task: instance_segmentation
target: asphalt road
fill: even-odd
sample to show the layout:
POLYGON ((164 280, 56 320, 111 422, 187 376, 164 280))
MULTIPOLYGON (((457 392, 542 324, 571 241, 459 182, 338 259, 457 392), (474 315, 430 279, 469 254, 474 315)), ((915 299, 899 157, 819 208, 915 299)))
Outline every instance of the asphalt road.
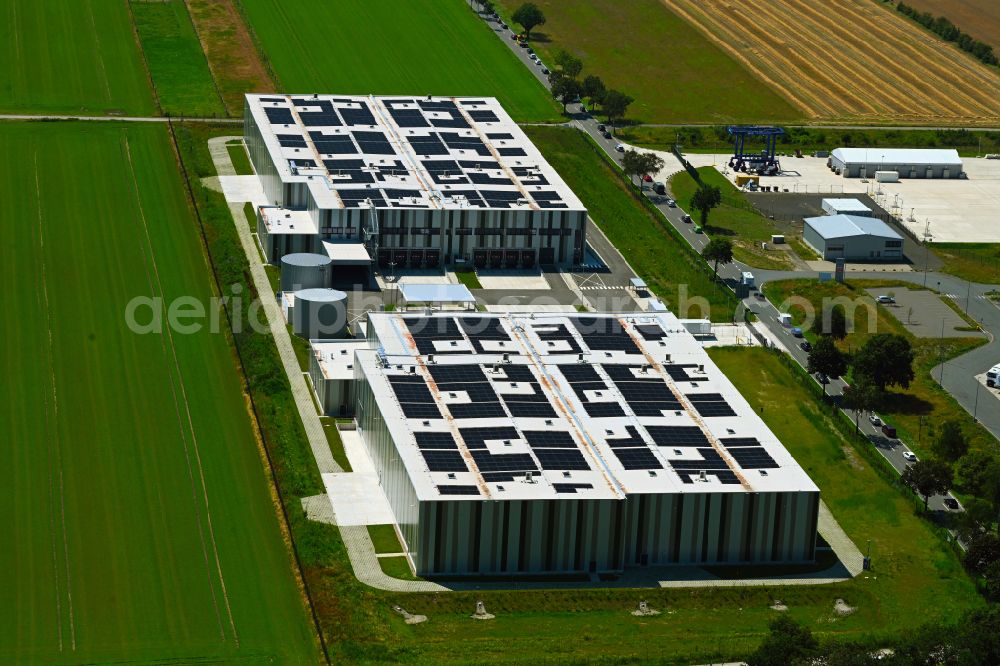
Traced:
MULTIPOLYGON (((983 294, 1000 286, 969 283, 950 275, 934 272, 894 273, 885 276, 933 288, 951 298, 982 326, 989 336, 988 343, 964 355, 933 368, 931 374, 966 410, 976 418, 996 437, 1000 440, 1000 401, 989 395, 982 395, 986 390, 974 377, 1000 361, 1000 342, 993 333, 1000 331, 1000 308, 983 294)), ((799 348, 797 339, 777 321, 777 310, 769 301, 752 298, 745 300, 746 305, 759 314, 761 320, 776 337, 784 341, 789 353, 804 369, 807 365, 807 353, 799 348)), ((890 464, 901 474, 908 464, 902 454, 910 450, 897 439, 888 438, 866 418, 858 419, 858 427, 890 464)), ((708 242, 706 235, 694 233, 694 224, 682 222, 685 211, 679 206, 671 207, 667 204, 668 197, 655 194, 651 189, 645 188, 646 195, 693 248, 700 252, 708 242)), ((573 124, 590 135, 619 166, 622 153, 615 150, 619 142, 614 136, 606 137, 599 130, 600 121, 592 116, 580 104, 571 104, 568 108, 573 124)), ((812 271, 767 271, 752 268, 737 262, 719 268, 719 277, 732 285, 740 280, 742 272, 749 270, 754 273, 758 287, 771 280, 817 277, 812 271)), ((527 49, 521 48, 511 37, 511 31, 502 29, 496 21, 490 21, 501 38, 547 88, 548 82, 540 67, 530 59, 527 49)), ((827 386, 827 391, 834 396, 842 395, 845 382, 834 378, 827 386)), ((935 496, 930 499, 929 508, 946 512, 943 502, 946 496, 935 496)), ((863 274, 865 278, 877 278, 884 274, 870 272, 863 274)), ((853 413, 844 411, 853 420, 853 413)))

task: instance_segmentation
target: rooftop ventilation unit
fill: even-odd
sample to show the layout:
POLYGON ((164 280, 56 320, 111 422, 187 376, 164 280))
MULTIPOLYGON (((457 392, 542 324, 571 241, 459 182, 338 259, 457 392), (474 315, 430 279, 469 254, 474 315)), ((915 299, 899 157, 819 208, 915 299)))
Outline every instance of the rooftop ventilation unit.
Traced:
POLYGON ((533 484, 537 483, 534 478, 534 476, 533 472, 529 471, 525 473, 524 482, 529 484, 533 484))
POLYGON ((671 363, 672 357, 671 359, 671 354, 666 354, 665 357, 665 363, 671 363))
POLYGON ((503 353, 502 356, 502 362, 506 364, 512 363, 511 362, 509 353, 503 353))
POLYGON ((703 482, 707 482, 707 475, 705 470, 701 470, 699 473, 699 481, 703 482))
POLYGON ((436 362, 435 359, 434 354, 429 354, 427 360, 428 364, 433 364, 436 362))
POLYGON ((578 363, 584 363, 586 362, 584 358, 584 353, 580 352, 578 356, 578 363))

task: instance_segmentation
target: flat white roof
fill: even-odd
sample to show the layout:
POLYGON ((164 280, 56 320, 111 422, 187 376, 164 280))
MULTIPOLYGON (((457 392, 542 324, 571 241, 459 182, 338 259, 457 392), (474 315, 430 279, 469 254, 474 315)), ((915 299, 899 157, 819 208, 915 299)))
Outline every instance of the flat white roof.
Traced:
POLYGON ((832 157, 846 164, 863 164, 875 166, 882 164, 889 166, 896 165, 931 165, 962 166, 962 161, 955 149, 922 149, 872 148, 838 148, 832 151, 832 157))
POLYGON ((372 313, 369 320, 378 348, 357 353, 357 367, 365 376, 420 500, 515 499, 620 499, 630 494, 731 492, 819 492, 813 483, 693 337, 672 314, 436 314, 372 313))
POLYGON ((324 379, 346 381, 354 379, 355 351, 370 349, 370 343, 362 339, 336 340, 327 340, 310 340, 311 353, 317 360, 324 379))
POLYGON ((404 300, 410 303, 470 303, 475 302, 475 298, 464 284, 412 283, 402 282, 398 286, 404 300))
POLYGON ((294 210, 270 206, 265 206, 260 209, 265 227, 269 234, 305 234, 314 235, 319 232, 315 222, 309 212, 305 210, 294 210))
POLYGON ((885 223, 875 218, 862 216, 838 214, 816 217, 805 218, 804 222, 825 239, 829 239, 868 235, 897 240, 902 240, 901 236, 885 223))
POLYGON ((872 209, 856 198, 823 198, 821 204, 824 207, 829 206, 838 211, 860 211, 871 212, 872 209))
POLYGON ((584 206, 495 98, 376 96, 248 94, 246 98, 248 111, 259 129, 283 183, 305 182, 320 208, 360 208, 501 209, 532 210, 561 209, 584 210, 584 206))

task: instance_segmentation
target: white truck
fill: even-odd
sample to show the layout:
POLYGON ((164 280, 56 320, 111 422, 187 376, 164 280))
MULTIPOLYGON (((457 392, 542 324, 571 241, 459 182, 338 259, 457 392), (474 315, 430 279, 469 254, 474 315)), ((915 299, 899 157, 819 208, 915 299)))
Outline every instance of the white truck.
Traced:
POLYGON ((986 374, 986 385, 989 387, 1000 387, 1000 364, 997 364, 988 370, 986 374))

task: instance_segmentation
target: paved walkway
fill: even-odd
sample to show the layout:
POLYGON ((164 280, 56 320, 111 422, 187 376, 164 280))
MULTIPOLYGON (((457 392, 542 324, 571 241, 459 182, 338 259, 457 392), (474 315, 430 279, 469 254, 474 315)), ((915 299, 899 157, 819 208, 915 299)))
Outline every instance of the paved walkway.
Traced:
POLYGON ((208 142, 210 154, 217 170, 217 176, 236 176, 237 172, 228 153, 227 144, 235 139, 242 141, 242 136, 222 136, 210 138, 208 142))

